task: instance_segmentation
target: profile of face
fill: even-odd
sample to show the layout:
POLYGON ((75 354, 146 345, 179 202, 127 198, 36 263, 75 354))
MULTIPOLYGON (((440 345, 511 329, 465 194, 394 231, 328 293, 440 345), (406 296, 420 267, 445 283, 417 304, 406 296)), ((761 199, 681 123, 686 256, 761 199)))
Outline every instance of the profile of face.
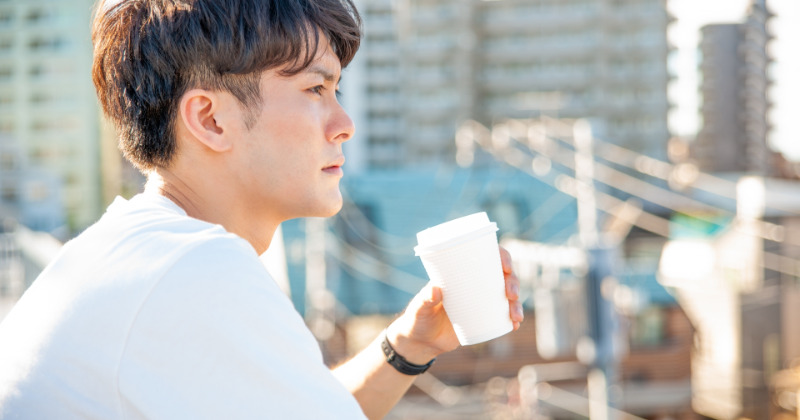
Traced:
POLYGON ((282 220, 300 217, 325 217, 335 215, 342 207, 342 197, 339 186, 343 173, 344 158, 342 144, 351 138, 354 132, 354 124, 339 103, 336 95, 342 68, 336 55, 327 43, 322 43, 311 65, 295 75, 285 76, 280 74, 280 69, 267 70, 261 77, 260 88, 262 102, 251 110, 254 122, 249 128, 244 123, 246 111, 241 108, 242 124, 236 127, 231 169, 235 174, 235 182, 246 192, 247 206, 253 206, 252 210, 261 213, 265 212, 282 220))

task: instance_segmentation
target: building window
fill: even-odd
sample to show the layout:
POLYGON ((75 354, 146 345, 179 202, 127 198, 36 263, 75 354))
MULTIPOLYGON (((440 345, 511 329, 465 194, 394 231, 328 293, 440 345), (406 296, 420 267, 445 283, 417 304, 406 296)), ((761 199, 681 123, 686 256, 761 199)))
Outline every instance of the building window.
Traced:
POLYGON ((13 40, 9 38, 0 38, 0 52, 4 52, 9 50, 12 49, 13 45, 13 40))
POLYGON ((631 348, 639 348, 658 347, 664 343, 666 336, 665 332, 666 322, 665 310, 661 307, 657 306, 650 306, 632 317, 630 328, 630 344, 631 348))
POLYGON ((28 44, 29 48, 36 50, 56 50, 61 48, 66 44, 64 39, 60 38, 33 38, 28 44))
POLYGON ((43 201, 48 198, 50 194, 50 190, 47 184, 43 182, 39 181, 32 181, 27 186, 27 197, 29 201, 34 202, 38 202, 43 201))
POLYGON ((9 134, 13 132, 15 128, 13 120, 3 120, 5 121, 0 121, 0 133, 7 134, 9 134))
POLYGON ((47 18, 49 13, 46 9, 42 8, 34 8, 29 11, 26 17, 27 23, 34 23, 39 22, 47 18))
POLYGON ((5 171, 11 171, 17 169, 17 160, 14 154, 9 152, 0 152, 0 170, 5 171))
POLYGON ((9 23, 12 19, 13 15, 11 10, 1 10, 0 13, 0 25, 4 25, 9 23))
POLYGON ((0 195, 3 201, 12 202, 16 202, 18 198, 18 193, 16 185, 7 183, 4 183, 0 189, 0 195))

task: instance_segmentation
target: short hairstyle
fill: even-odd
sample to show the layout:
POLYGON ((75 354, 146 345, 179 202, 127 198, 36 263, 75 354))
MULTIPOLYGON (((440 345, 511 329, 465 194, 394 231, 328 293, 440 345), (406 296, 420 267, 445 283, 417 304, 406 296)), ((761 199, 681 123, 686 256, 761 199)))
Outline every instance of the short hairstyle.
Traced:
POLYGON ((92 34, 94 56, 92 76, 103 111, 114 122, 119 134, 119 146, 126 158, 142 172, 168 166, 176 148, 175 125, 179 100, 188 89, 197 88, 230 92, 244 107, 247 125, 252 126, 255 106, 260 103, 259 81, 263 71, 280 67, 284 75, 295 74, 310 66, 321 42, 329 42, 343 68, 351 61, 361 42, 361 20, 351 0, 112 0, 105 6, 101 0, 95 13, 92 34))

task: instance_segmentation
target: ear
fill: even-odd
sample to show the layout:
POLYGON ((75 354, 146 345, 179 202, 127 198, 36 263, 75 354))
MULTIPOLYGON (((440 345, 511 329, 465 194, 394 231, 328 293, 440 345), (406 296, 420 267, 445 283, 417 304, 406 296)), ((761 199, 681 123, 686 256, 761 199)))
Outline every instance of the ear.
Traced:
POLYGON ((186 92, 182 97, 179 104, 178 117, 191 136, 204 146, 216 152, 226 152, 232 147, 227 130, 224 110, 225 106, 224 99, 217 92, 213 92, 202 89, 193 89, 186 92))

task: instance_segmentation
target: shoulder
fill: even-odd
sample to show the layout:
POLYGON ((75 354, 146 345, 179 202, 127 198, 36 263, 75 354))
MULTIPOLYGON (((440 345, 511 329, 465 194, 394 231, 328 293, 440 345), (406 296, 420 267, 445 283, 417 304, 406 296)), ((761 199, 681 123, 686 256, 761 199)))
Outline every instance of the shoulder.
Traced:
POLYGON ((185 211, 165 197, 156 194, 144 193, 127 200, 118 197, 109 207, 101 219, 66 246, 68 250, 108 249, 108 255, 119 261, 152 262, 146 266, 140 265, 136 271, 141 272, 144 268, 156 266, 169 267, 177 258, 192 257, 200 264, 204 258, 218 263, 225 260, 220 258, 214 258, 214 253, 225 253, 226 258, 232 255, 248 259, 258 259, 256 252, 244 239, 225 230, 223 226, 211 223, 188 216, 185 211))
POLYGON ((268 410, 279 418, 289 418, 292 413, 315 412, 299 418, 323 418, 311 408, 299 408, 307 398, 309 389, 329 400, 332 406, 341 405, 353 408, 350 397, 332 377, 323 362, 318 344, 289 300, 271 278, 253 250, 236 241, 214 238, 202 242, 181 256, 164 275, 143 304, 130 331, 119 369, 119 387, 126 410, 167 414, 162 417, 247 417, 262 410, 268 410))

